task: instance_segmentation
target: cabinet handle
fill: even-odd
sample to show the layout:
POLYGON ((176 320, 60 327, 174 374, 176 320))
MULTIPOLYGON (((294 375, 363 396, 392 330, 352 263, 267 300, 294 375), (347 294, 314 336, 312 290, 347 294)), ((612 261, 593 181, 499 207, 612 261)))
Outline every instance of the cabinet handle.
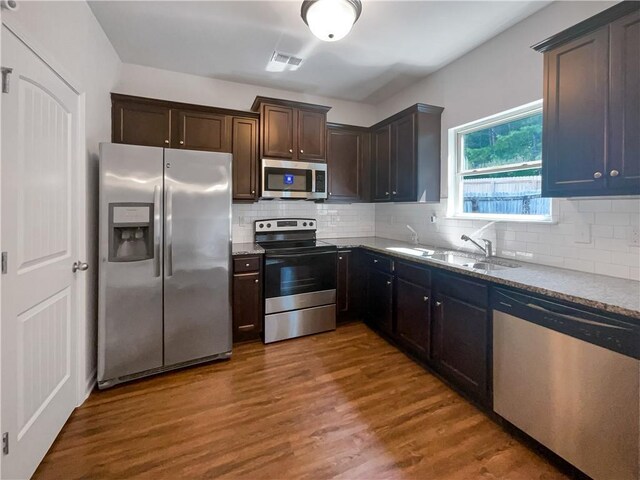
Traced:
POLYGON ((256 283, 259 283, 259 279, 255 279, 254 282, 254 283, 258 284, 256 283))
POLYGON ((184 145, 184 141, 182 140, 180 140, 179 143, 180 145, 184 145))
POLYGON ((615 170, 611 170, 610 175, 612 177, 617 177, 619 175, 619 171, 618 171, 614 169, 615 170))
POLYGON ((165 140, 164 142, 165 144, 169 144, 169 140, 165 140))
POLYGON ((250 266, 250 263, 246 263, 245 266, 248 267, 250 266))
POLYGON ((340 261, 341 260, 344 258, 341 256, 338 257, 340 261))
POLYGON ((373 260, 374 263, 378 263, 378 260, 376 259, 373 260))
POLYGON ((251 194, 255 194, 255 190, 253 190, 252 189, 251 194))
POLYGON ((429 298, 428 296, 423 296, 423 301, 426 302, 430 299, 429 298))
POLYGON ((293 149, 289 149, 289 152, 292 153, 293 153, 293 149))
POLYGON ((385 195, 388 196, 389 194, 388 190, 386 193, 385 191, 385 195))
POLYGON ((596 179, 598 179, 602 177, 602 173, 600 172, 595 172, 593 176, 596 179))
POLYGON ((387 281, 386 283, 387 285, 391 285, 393 283, 391 281, 387 281))
POLYGON ((392 191, 392 194, 395 195, 398 193, 396 191, 392 191))
POLYGON ((442 304, 442 302, 436 301, 435 305, 436 307, 440 307, 442 304))
POLYGON ((304 152, 303 148, 302 150, 301 148, 300 153, 303 154, 304 152))

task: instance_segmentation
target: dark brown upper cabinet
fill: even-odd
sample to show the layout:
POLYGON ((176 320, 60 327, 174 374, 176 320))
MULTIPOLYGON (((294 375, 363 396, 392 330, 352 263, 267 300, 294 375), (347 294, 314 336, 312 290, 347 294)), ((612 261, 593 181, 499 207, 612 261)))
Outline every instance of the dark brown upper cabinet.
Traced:
POLYGON ((622 2, 532 47, 544 54, 544 82, 542 194, 547 197, 622 195, 640 195, 640 77, 640 2, 622 2))
POLYGON ((372 199, 376 202, 392 201, 397 202, 411 202, 440 201, 440 171, 441 115, 444 108, 423 104, 417 104, 371 127, 373 131, 372 173, 372 199))
POLYGON ((614 192, 640 193, 640 11, 636 11, 610 23, 610 68, 609 119, 610 133, 608 141, 609 152, 607 161, 608 179, 608 186, 614 192), (620 172, 617 176, 611 176, 614 171, 620 172))
POLYGON ((298 140, 297 144, 298 152, 298 158, 302 160, 321 161, 326 161, 326 113, 298 109, 297 113, 298 125, 297 134, 298 132, 298 140))
POLYGON ((233 200, 238 201, 255 201, 259 198, 258 185, 259 166, 258 159, 258 128, 259 116, 252 112, 247 112, 124 95, 113 93, 112 98, 112 142, 118 143, 219 152, 228 152, 233 154, 233 200))
POLYGON ((293 108, 265 105, 262 111, 263 136, 262 149, 262 156, 290 159, 294 159, 294 120, 295 112, 293 108))
POLYGON ((199 111, 177 110, 178 124, 177 132, 178 136, 177 142, 179 148, 217 152, 229 152, 231 149, 231 136, 229 132, 231 121, 231 117, 226 115, 199 111))
POLYGON ((370 135, 367 128, 347 125, 329 123, 327 127, 327 153, 326 157, 328 174, 328 200, 333 201, 352 202, 367 201, 368 186, 364 180, 366 177, 370 135))
POLYGON ((257 96, 250 110, 261 113, 261 156, 267 158, 279 158, 291 160, 316 161, 324 162, 326 158, 326 114, 330 107, 257 96))
POLYGON ((373 135, 373 148, 372 181, 373 185, 372 190, 373 191, 372 198, 374 202, 391 200, 391 125, 386 125, 374 130, 373 135))
POLYGON ((258 142, 257 138, 258 134, 258 118, 233 117, 232 122, 232 130, 233 178, 233 194, 234 200, 239 200, 254 201, 258 199, 258 142))
POLYGON ((163 147, 169 147, 171 142, 171 110, 168 106, 145 102, 138 102, 124 98, 112 100, 112 142, 119 143, 163 147))

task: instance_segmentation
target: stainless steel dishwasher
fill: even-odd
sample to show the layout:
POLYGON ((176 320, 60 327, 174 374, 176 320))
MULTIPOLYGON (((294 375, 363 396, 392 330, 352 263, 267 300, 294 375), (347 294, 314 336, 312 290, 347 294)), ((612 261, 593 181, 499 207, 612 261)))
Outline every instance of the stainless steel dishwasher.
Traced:
POLYGON ((503 289, 496 289, 493 298, 493 370, 494 410, 502 417, 596 480, 639 480, 640 473, 640 322, 596 314, 559 303, 503 289))

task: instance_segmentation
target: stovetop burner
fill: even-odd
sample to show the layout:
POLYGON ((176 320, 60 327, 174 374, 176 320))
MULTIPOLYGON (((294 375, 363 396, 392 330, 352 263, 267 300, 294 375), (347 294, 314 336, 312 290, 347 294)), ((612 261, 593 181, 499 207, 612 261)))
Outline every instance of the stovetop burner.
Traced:
POLYGON ((336 246, 327 243, 316 239, 316 227, 317 223, 315 219, 305 218, 283 218, 279 219, 266 219, 256 220, 254 225, 255 237, 255 242, 264 248, 267 252, 276 250, 280 252, 298 252, 312 250, 326 251, 329 250, 337 250, 336 246))

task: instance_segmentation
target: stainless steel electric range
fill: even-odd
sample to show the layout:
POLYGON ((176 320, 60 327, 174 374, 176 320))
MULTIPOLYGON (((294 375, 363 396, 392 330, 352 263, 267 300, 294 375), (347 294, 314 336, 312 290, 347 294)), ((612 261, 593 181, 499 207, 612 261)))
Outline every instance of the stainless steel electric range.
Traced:
POLYGON ((316 239, 316 220, 307 218, 258 219, 255 223, 255 241, 265 249, 265 303, 264 342, 267 343, 336 329, 336 275, 337 247, 323 242, 316 239))

